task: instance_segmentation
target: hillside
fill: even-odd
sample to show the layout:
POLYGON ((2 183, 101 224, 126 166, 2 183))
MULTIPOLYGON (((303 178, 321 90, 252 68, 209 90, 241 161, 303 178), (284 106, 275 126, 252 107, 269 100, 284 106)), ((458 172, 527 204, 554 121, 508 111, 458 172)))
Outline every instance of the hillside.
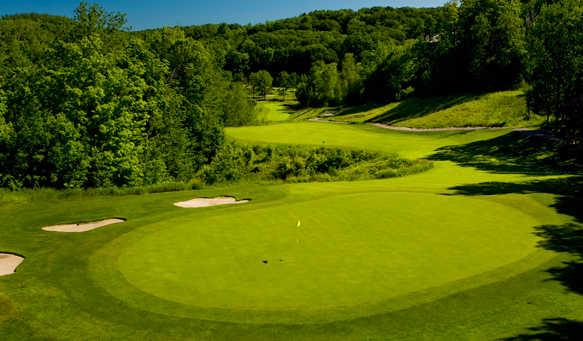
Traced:
POLYGON ((541 124, 545 118, 541 116, 528 113, 525 96, 521 90, 496 92, 479 95, 440 96, 424 98, 411 98, 403 101, 380 105, 371 104, 360 106, 336 109, 333 116, 328 117, 329 120, 354 123, 380 123, 400 127, 425 128, 474 127, 534 127, 541 124))

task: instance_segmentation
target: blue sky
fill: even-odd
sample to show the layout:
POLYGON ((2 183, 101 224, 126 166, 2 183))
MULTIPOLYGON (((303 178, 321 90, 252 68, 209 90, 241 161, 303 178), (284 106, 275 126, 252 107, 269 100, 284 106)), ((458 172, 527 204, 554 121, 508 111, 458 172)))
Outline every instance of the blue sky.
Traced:
MULTIPOLYGON (((179 25, 187 25, 224 22, 245 24, 263 22, 270 20, 294 16, 299 14, 317 9, 359 8, 377 6, 385 6, 400 7, 404 6, 419 7, 429 7, 443 5, 447 0, 282 0, 186 0, 167 0, 159 1, 141 0, 100 0, 91 2, 96 2, 104 6, 108 11, 125 12, 128 16, 128 23, 132 28, 137 29, 179 25)), ((0 0, 0 15, 36 12, 70 16, 80 0, 0 0)))

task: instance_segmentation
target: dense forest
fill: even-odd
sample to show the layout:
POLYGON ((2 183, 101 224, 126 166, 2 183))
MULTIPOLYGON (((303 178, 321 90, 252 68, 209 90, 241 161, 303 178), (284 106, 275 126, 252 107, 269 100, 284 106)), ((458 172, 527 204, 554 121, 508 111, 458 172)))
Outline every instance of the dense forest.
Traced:
POLYGON ((580 155, 583 131, 583 0, 464 0, 436 8, 374 8, 358 10, 318 11, 292 18, 255 25, 224 24, 167 28, 135 32, 127 29, 124 14, 109 13, 99 6, 82 3, 71 18, 34 14, 8 16, 0 19, 0 186, 13 188, 34 187, 78 188, 145 185, 171 181, 188 181, 219 157, 224 145, 223 127, 255 123, 254 99, 267 95, 272 85, 285 89, 296 88, 298 101, 304 106, 347 105, 371 101, 382 102, 399 100, 409 96, 423 96, 471 91, 475 92, 527 87, 529 109, 548 116, 549 127, 557 131, 572 155, 580 155))

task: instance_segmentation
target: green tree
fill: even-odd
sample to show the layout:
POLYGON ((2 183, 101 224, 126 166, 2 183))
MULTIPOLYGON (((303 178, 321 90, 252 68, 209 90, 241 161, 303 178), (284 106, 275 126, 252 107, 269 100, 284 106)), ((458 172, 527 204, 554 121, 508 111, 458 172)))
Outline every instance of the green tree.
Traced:
POLYGON ((385 60, 365 81, 364 95, 366 99, 374 101, 397 101, 402 99, 410 92, 415 73, 415 62, 411 55, 411 50, 407 47, 399 48, 392 51, 385 60))
POLYGON ((256 91, 259 96, 263 96, 264 100, 266 100, 267 96, 271 90, 273 82, 273 78, 269 72, 265 70, 262 70, 257 72, 250 75, 249 80, 251 86, 253 90, 254 95, 256 91))
POLYGON ((338 68, 336 63, 326 64, 321 61, 314 64, 308 77, 303 77, 298 86, 296 96, 301 104, 305 106, 323 106, 340 104, 343 100, 342 93, 342 86, 339 75, 338 68))
POLYGON ((463 0, 459 9, 459 18, 456 29, 457 46, 460 50, 461 60, 457 60, 464 66, 469 78, 466 87, 491 88, 510 87, 518 84, 522 79, 524 67, 524 59, 526 55, 524 20, 522 18, 522 3, 518 0, 463 0))
POLYGON ((348 53, 344 57, 342 63, 342 67, 340 75, 341 85, 341 90, 343 101, 349 103, 358 103, 361 99, 362 93, 362 81, 361 74, 362 70, 360 65, 356 63, 356 60, 353 54, 348 53))
POLYGON ((543 5, 529 36, 529 47, 530 57, 529 78, 531 89, 528 94, 529 107, 536 112, 555 117, 555 125, 562 134, 567 145, 581 145, 583 141, 583 0, 563 0, 554 4, 548 5, 543 5))
POLYGON ((74 18, 76 25, 76 27, 74 31, 77 37, 85 37, 98 32, 108 31, 111 32, 123 29, 126 23, 126 15, 122 13, 112 13, 106 12, 104 8, 97 4, 90 4, 84 1, 76 8, 74 18))

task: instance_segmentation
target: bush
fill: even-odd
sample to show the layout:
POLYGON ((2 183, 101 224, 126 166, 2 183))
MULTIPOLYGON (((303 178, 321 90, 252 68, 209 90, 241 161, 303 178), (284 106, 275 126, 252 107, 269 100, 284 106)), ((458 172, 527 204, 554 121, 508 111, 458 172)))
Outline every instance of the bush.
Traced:
POLYGON ((314 147, 279 145, 256 145, 252 146, 230 143, 224 146, 210 164, 204 167, 200 174, 202 181, 208 184, 237 181, 245 179, 298 182, 370 179, 400 176, 424 171, 431 167, 431 163, 427 161, 412 161, 401 159, 394 155, 386 155, 374 152, 339 148, 314 147))

